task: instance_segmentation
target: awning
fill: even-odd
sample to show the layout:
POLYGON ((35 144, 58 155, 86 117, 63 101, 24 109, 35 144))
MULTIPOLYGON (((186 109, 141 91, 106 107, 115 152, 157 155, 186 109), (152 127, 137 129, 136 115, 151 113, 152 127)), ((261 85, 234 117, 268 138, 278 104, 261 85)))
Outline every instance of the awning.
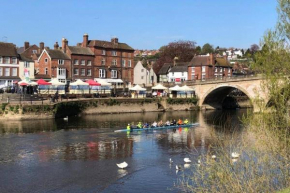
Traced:
POLYGON ((94 80, 98 82, 101 80, 109 83, 123 83, 123 80, 121 79, 105 79, 95 78, 94 80))

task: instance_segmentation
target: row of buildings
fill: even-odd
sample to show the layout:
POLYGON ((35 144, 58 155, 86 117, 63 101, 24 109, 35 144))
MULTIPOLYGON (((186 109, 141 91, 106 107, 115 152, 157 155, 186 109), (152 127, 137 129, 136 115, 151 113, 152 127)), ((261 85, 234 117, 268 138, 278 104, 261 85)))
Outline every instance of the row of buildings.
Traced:
POLYGON ((111 41, 93 40, 89 40, 88 34, 84 34, 82 42, 74 46, 69 45, 68 39, 62 38, 61 44, 55 43, 52 50, 42 42, 38 45, 30 45, 29 42, 25 42, 23 47, 16 49, 15 45, 11 43, 0 43, 0 85, 5 86, 11 85, 17 81, 25 79, 35 80, 42 79, 46 80, 55 79, 68 84, 77 79, 87 80, 90 79, 102 79, 113 84, 128 87, 134 84, 152 85, 158 82, 172 82, 179 83, 190 80, 202 80, 232 76, 232 68, 226 56, 220 56, 212 54, 194 56, 190 62, 178 62, 178 57, 171 63, 165 63, 158 72, 154 71, 154 65, 149 65, 144 67, 141 62, 134 64, 134 49, 125 43, 120 43, 117 38, 112 38, 111 41))
POLYGON ((67 83, 80 79, 84 80, 91 79, 101 78, 113 83, 131 84, 133 83, 134 53, 134 49, 125 43, 120 43, 117 38, 112 38, 111 41, 89 40, 88 34, 83 34, 83 41, 75 46, 70 46, 68 40, 62 37, 61 46, 56 42, 53 49, 46 47, 42 41, 39 45, 30 45, 29 42, 25 42, 23 47, 16 49, 15 45, 11 43, 0 43, 0 85, 11 85, 12 83, 21 79, 29 78, 31 80, 43 79, 48 80, 55 78, 62 82, 67 83))

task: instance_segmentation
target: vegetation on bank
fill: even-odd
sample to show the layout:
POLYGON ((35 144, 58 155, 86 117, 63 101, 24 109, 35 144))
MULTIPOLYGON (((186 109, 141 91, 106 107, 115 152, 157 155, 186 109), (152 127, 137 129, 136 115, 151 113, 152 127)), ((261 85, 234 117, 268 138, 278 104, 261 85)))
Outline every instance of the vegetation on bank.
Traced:
POLYGON ((198 101, 198 98, 194 97, 190 98, 168 98, 166 99, 168 104, 192 104, 196 105, 198 101))
POLYGON ((249 114, 244 117, 243 121, 246 127, 243 132, 241 137, 236 137, 234 128, 230 135, 213 130, 212 134, 215 139, 208 151, 208 154, 200 158, 202 160, 200 166, 188 177, 181 179, 178 183, 178 187, 186 192, 275 192, 281 190, 281 192, 288 192, 290 185, 290 119, 288 103, 290 98, 290 57, 289 53, 290 47, 290 4, 289 0, 278 0, 278 13, 279 19, 275 29, 267 31, 261 42, 262 50, 255 55, 254 68, 263 75, 264 79, 262 87, 263 91, 268 93, 269 101, 264 101, 259 97, 253 102, 261 108, 260 114, 249 114), (236 151, 242 155, 234 161, 231 157, 232 151, 236 151), (216 154, 218 159, 211 159, 211 154, 216 154), (223 140, 228 137, 230 142, 223 140))

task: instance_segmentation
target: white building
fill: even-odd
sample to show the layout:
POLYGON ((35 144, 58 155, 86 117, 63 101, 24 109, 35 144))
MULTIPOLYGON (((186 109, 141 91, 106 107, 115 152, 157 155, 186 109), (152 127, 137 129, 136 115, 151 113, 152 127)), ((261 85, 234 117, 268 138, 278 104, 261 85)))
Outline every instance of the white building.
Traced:
POLYGON ((153 69, 154 68, 147 68, 143 67, 142 62, 140 61, 135 65, 134 70, 134 84, 139 84, 137 85, 144 84, 147 86, 152 86, 154 82, 155 84, 157 81, 157 77, 153 69))
POLYGON ((180 83, 181 84, 183 82, 188 80, 188 63, 184 63, 180 64, 176 64, 176 66, 173 66, 170 70, 168 74, 168 82, 175 82, 176 84, 180 83))

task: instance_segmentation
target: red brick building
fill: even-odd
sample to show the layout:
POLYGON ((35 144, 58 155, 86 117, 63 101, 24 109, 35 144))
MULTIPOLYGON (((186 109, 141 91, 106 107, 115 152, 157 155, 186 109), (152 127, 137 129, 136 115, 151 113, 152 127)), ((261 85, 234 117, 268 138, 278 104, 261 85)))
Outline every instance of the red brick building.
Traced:
POLYGON ((37 78, 42 78, 47 79, 48 77, 51 78, 56 78, 60 81, 66 83, 66 81, 71 81, 71 61, 68 55, 63 52, 62 50, 58 49, 57 45, 55 45, 54 50, 45 48, 39 57, 37 62, 35 63, 36 75, 37 78))
POLYGON ((98 78, 109 79, 113 82, 121 79, 124 82, 129 83, 133 83, 134 61, 134 49, 125 43, 120 43, 117 38, 112 38, 110 42, 109 41, 93 40, 89 40, 87 34, 84 34, 83 41, 80 45, 84 48, 90 48, 95 55, 93 65, 94 65, 93 74, 94 78, 98 78))
POLYGON ((71 61, 71 73, 72 81, 76 81, 74 80, 79 79, 85 80, 92 79, 95 77, 93 76, 94 68, 95 56, 93 52, 90 48, 86 47, 76 46, 68 46, 68 42, 65 38, 62 42, 62 46, 64 53, 65 53, 70 57, 71 61))
POLYGON ((213 79, 217 79, 225 77, 231 77, 232 75, 232 68, 229 63, 225 57, 216 57, 212 54, 208 55, 210 56, 204 55, 198 55, 194 57, 191 61, 189 66, 188 67, 188 80, 198 80, 213 79))

